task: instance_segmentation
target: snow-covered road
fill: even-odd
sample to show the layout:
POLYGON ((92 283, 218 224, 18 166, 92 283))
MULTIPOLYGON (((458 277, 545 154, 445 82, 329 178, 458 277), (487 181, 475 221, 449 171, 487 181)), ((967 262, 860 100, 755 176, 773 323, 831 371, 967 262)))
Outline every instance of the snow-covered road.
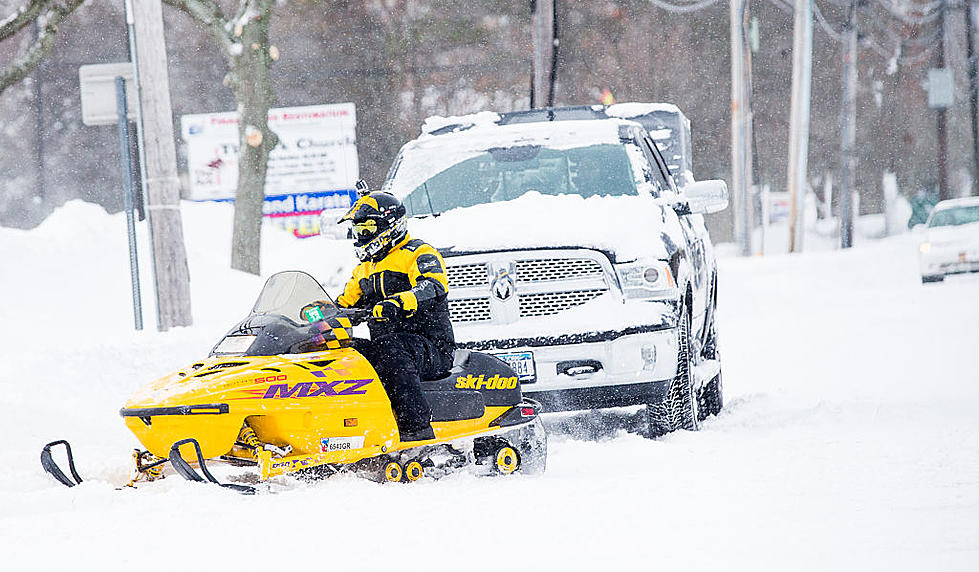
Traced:
MULTIPOLYGON (((146 296, 148 332, 131 333, 124 218, 73 202, 32 232, 0 229, 4 271, 0 276, 2 367, 0 373, 0 542, 4 570, 173 568, 307 566, 356 570, 591 569, 763 570, 768 569, 976 570, 979 566, 979 335, 979 278, 965 278, 923 288, 916 275, 914 243, 905 235, 847 251, 750 259, 722 258, 720 265, 720 331, 727 407, 698 433, 681 432, 653 442, 623 431, 606 431, 590 441, 567 429, 575 415, 552 415, 548 470, 542 477, 477 478, 464 473, 402 487, 343 477, 270 495, 249 497, 172 478, 133 490, 113 490, 126 480, 134 441, 116 413, 134 388, 207 352, 214 340, 250 306, 262 280, 226 270, 230 214, 220 205, 187 205, 184 211, 194 293, 195 326, 162 334, 153 331, 151 296, 146 296), (69 490, 41 472, 37 455, 43 443, 58 438, 71 440, 85 484, 69 490)), ((263 273, 296 266, 338 284, 353 257, 318 240, 296 241, 282 234, 266 233, 263 273)), ((604 413, 609 425, 624 424, 630 409, 604 413)), ((149 257, 144 257, 144 285, 149 285, 149 257)))

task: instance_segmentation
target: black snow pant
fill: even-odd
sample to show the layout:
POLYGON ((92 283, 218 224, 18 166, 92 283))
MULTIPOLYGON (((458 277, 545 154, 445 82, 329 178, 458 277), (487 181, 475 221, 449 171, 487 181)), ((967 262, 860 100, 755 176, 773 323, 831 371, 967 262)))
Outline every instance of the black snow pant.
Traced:
POLYGON ((421 386, 421 379, 434 379, 450 370, 453 362, 453 349, 434 344, 423 336, 409 333, 399 332, 385 335, 373 340, 356 339, 354 346, 373 366, 391 402, 396 421, 400 432, 414 432, 430 427, 431 417, 431 408, 424 396, 421 386))

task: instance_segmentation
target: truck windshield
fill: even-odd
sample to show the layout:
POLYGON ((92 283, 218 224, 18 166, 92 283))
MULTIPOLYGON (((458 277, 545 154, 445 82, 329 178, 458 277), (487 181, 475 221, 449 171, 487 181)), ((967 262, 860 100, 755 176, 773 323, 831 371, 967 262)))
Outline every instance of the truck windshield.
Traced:
MULTIPOLYGON (((437 214, 456 208, 515 199, 530 191, 548 195, 576 194, 584 197, 638 195, 627 152, 622 144, 606 143, 586 146, 558 149, 535 145, 524 145, 490 148, 472 155, 436 173, 431 174, 402 199, 410 216, 437 214)), ((422 159, 415 154, 412 170, 417 170, 422 159)), ((398 173, 394 172, 392 182, 394 186, 398 186, 398 173)), ((437 149, 430 149, 429 153, 437 153, 437 149)))

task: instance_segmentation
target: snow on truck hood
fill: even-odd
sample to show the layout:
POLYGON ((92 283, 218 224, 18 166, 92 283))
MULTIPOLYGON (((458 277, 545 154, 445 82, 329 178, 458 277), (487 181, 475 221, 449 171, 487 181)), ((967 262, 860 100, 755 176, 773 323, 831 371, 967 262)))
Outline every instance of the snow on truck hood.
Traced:
POLYGON ((967 224, 951 226, 930 227, 926 229, 925 236, 925 240, 932 242, 939 246, 943 245, 962 244, 979 244, 979 222, 967 224))
POLYGON ((598 249, 614 255, 617 262, 648 258, 668 259, 669 254, 659 236, 666 224, 661 210, 650 196, 583 197, 576 195, 550 196, 531 191, 514 200, 483 204, 451 210, 434 217, 414 218, 408 223, 411 233, 446 252, 474 252, 559 247, 582 247, 598 249))

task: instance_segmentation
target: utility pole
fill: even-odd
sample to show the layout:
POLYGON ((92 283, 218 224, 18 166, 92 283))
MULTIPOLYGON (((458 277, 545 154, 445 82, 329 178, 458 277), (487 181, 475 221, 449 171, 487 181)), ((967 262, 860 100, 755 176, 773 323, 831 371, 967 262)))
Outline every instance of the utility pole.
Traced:
POLYGON ((732 81, 731 96, 731 147, 732 195, 734 206, 734 232, 736 241, 740 246, 742 256, 750 256, 752 252, 749 219, 746 215, 750 208, 748 197, 748 130, 746 126, 746 99, 745 80, 746 76, 745 63, 744 22, 747 0, 730 0, 731 77, 732 81))
POLYGON ((134 59, 142 113, 141 119, 144 145, 146 177, 144 181, 153 257, 159 330, 163 331, 175 326, 187 326, 192 324, 189 276, 179 205, 179 193, 165 42, 163 32, 162 7, 160 0, 127 0, 127 10, 132 17, 136 52, 134 59))
MULTIPOLYGON (((32 88, 34 119, 34 149, 36 173, 35 182, 35 200, 43 200, 45 193, 45 172, 43 139, 44 133, 42 79, 42 65, 38 65, 35 69, 33 75, 32 88)), ((37 42, 40 35, 40 23, 36 17, 33 22, 33 41, 37 42)))
MULTIPOLYGON (((937 108, 937 160, 939 191, 939 200, 944 200, 952 198, 948 186, 947 165, 947 114, 944 105, 937 108)), ((942 6, 939 10, 938 23, 938 39, 939 43, 936 53, 936 69, 945 69, 945 12, 947 8, 947 1, 943 1, 942 6)))
POLYGON ((551 84, 552 76, 551 72, 554 49, 554 0, 531 0, 531 6, 533 13, 533 34, 534 50, 531 101, 531 109, 547 106, 552 103, 549 96, 553 93, 551 84))
POLYGON ((807 184, 807 167, 810 112, 812 49, 812 9, 811 0, 795 0, 793 63, 789 156, 788 185, 790 196, 790 223, 789 252, 800 252, 802 247, 803 226, 800 222, 802 218, 802 203, 807 184))
POLYGON ((978 11, 976 2, 970 1, 965 12, 969 89, 969 93, 973 147, 973 177, 971 190, 973 195, 979 195, 979 81, 977 81, 977 64, 974 41, 975 21, 978 11))
POLYGON ((843 30, 842 61, 842 99, 841 120, 842 134, 841 157, 841 180, 840 211, 841 215, 840 244, 841 248, 846 249, 852 246, 853 227, 852 194, 855 189, 855 174, 856 160, 855 156, 856 122, 856 94, 858 75, 857 61, 858 55, 857 47, 858 35, 856 20, 858 0, 851 0, 843 30))
POLYGON ((744 77, 742 84, 743 95, 742 104, 743 113, 742 117, 744 130, 744 166, 745 200, 743 204, 743 216, 747 233, 747 241, 743 248, 747 249, 748 255, 755 254, 753 235, 755 216, 756 178, 757 166, 754 160, 755 150, 754 120, 752 103, 753 67, 752 45, 749 39, 750 21, 749 14, 750 10, 749 3, 745 0, 741 24, 742 38, 742 46, 744 57, 743 67, 744 77))

